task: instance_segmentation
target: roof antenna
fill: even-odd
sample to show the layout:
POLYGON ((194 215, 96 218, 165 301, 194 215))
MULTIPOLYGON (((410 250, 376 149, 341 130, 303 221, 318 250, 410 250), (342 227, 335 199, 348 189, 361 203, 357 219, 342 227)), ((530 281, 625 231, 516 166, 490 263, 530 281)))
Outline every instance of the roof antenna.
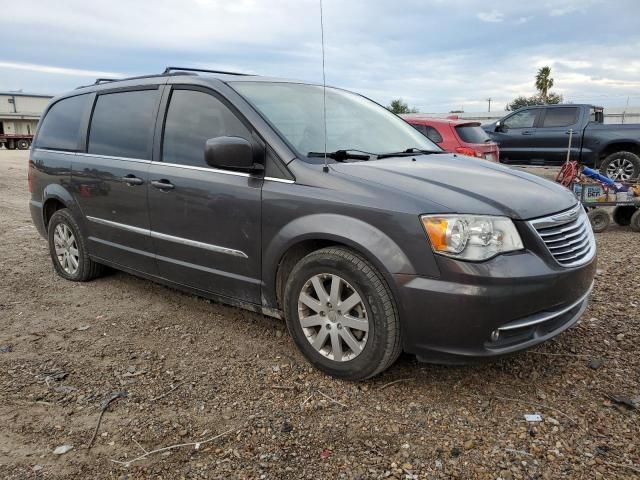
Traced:
POLYGON ((324 33, 323 22, 323 5, 322 0, 319 0, 320 8, 320 18, 321 34, 322 56, 322 66, 323 88, 323 114, 324 136, 324 163, 323 172, 328 173, 329 169, 327 161, 327 129, 326 106, 326 88, 325 65, 324 33))

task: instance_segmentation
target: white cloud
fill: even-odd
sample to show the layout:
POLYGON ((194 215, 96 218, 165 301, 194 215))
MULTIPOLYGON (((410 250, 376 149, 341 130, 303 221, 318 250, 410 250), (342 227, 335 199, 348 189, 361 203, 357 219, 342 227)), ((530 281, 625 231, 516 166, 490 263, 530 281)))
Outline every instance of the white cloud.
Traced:
POLYGON ((481 12, 477 14, 478 19, 484 22, 499 23, 504 21, 504 14, 497 10, 493 10, 489 12, 481 12))
POLYGON ((29 71, 33 72, 42 73, 66 75, 78 77, 86 77, 119 78, 124 76, 123 74, 119 73, 89 70, 67 68, 36 64, 20 63, 0 61, 0 68, 29 71))

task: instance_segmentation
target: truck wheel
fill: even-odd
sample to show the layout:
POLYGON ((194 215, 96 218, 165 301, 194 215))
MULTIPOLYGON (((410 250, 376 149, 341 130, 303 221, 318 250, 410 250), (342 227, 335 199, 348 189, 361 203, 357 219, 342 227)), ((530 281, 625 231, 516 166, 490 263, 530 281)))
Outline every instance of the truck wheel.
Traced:
POLYGON ((402 349, 399 317, 392 294, 385 280, 372 264, 355 252, 342 247, 329 247, 311 253, 298 262, 289 276, 285 291, 285 315, 288 329, 297 346, 310 363, 320 370, 335 377, 350 380, 362 380, 377 375, 395 362, 402 349))
POLYGON ((50 254, 53 262, 54 268, 59 275, 67 280, 81 282, 88 281, 100 275, 105 267, 90 259, 87 250, 85 240, 77 223, 68 209, 64 208, 57 211, 52 215, 48 225, 48 239, 50 254))
POLYGON ((29 148, 30 144, 30 143, 28 140, 24 139, 19 139, 16 143, 17 148, 20 150, 25 150, 29 148))
POLYGON ((615 223, 621 226, 626 226, 630 225, 632 216, 636 211, 636 207, 630 205, 616 206, 613 212, 613 219, 615 223))
POLYGON ((630 226, 633 231, 638 232, 640 233, 640 208, 636 210, 636 211, 632 216, 630 220, 630 226))
POLYGON ((611 154, 604 159, 600 166, 600 173, 607 176, 613 180, 620 181, 628 181, 636 179, 640 176, 640 157, 632 152, 624 151, 620 151, 611 154))
POLYGON ((10 141, 6 143, 5 146, 8 150, 14 150, 15 148, 15 143, 11 141, 10 141))
POLYGON ((610 223, 610 217, 607 211, 597 208, 592 210, 588 213, 588 217, 590 221, 593 231, 597 233, 604 232, 602 231, 606 230, 610 223))

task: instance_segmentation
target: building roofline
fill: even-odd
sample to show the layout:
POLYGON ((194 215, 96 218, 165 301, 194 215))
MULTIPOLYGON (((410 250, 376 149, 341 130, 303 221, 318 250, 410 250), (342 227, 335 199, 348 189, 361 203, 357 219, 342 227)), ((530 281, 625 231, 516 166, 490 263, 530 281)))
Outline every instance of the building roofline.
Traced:
POLYGON ((42 94, 28 93, 22 92, 0 91, 0 95, 3 96, 27 97, 49 98, 53 98, 53 95, 42 94))

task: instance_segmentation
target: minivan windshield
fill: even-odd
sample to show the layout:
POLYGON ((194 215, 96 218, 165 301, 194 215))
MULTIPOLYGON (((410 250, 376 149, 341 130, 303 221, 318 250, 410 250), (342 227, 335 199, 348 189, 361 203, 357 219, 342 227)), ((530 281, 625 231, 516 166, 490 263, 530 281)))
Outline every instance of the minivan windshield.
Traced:
MULTIPOLYGON (((375 155, 388 155, 393 153, 422 152, 442 152, 440 148, 404 121, 381 106, 359 95, 335 88, 326 88, 327 143, 326 152, 357 152, 375 155)), ((256 108, 301 155, 311 157, 317 156, 317 152, 325 152, 325 146, 323 119, 323 87, 317 85, 277 82, 259 82, 238 81, 230 82, 231 86, 256 108)), ((356 155, 349 157, 343 155, 344 158, 360 158, 356 155)))

